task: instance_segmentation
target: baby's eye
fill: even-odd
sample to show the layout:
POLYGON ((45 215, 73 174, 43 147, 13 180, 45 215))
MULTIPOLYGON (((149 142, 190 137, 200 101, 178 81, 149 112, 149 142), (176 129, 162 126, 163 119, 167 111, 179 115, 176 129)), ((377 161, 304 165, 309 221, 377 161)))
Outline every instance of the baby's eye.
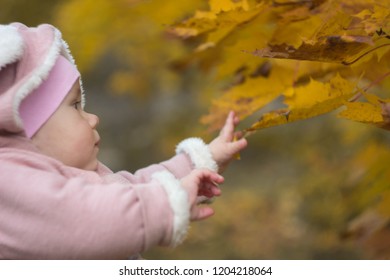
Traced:
POLYGON ((81 108, 81 101, 76 101, 78 102, 73 103, 73 105, 76 110, 80 110, 81 108))

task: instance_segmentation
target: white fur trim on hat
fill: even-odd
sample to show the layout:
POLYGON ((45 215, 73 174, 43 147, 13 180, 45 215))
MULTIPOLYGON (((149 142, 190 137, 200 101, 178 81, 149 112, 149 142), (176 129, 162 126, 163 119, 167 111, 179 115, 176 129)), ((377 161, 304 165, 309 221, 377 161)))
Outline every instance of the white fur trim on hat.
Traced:
MULTIPOLYGON (((72 55, 68 44, 65 40, 62 39, 62 44, 63 48, 61 50, 61 55, 62 55, 67 58, 70 62, 71 62, 75 65, 76 69, 77 67, 75 60, 72 55)), ((83 109, 85 108, 86 100, 85 93, 81 77, 79 79, 80 90, 81 92, 81 105, 83 109)), ((59 32, 58 29, 57 32, 59 32)))
MULTIPOLYGON (((36 68, 31 76, 18 90, 15 96, 13 107, 14 112, 15 120, 18 126, 22 127, 22 121, 19 114, 19 108, 22 101, 34 90, 46 79, 54 65, 57 59, 60 54, 66 58, 76 67, 74 59, 71 54, 67 43, 62 39, 62 35, 60 31, 53 27, 54 31, 54 39, 52 44, 49 49, 44 61, 41 65, 36 68)), ((82 105, 84 108, 85 102, 84 94, 82 89, 81 78, 80 79, 80 84, 82 95, 82 105)))
POLYGON ((54 64, 60 52, 61 46, 62 48, 61 33, 57 30, 55 30, 54 41, 47 54, 45 59, 43 63, 35 69, 32 75, 18 90, 15 96, 13 107, 14 112, 15 120, 18 126, 22 127, 22 121, 19 114, 19 108, 22 101, 28 95, 39 86, 42 82, 48 75, 54 64))
POLYGON ((6 65, 17 61, 23 54, 23 40, 15 27, 8 25, 0 25, 0 70, 6 65))
POLYGON ((173 174, 167 171, 160 171, 162 172, 157 172, 152 175, 152 178, 160 182, 164 188, 167 193, 170 204, 174 214, 173 232, 171 242, 171 246, 177 246, 183 241, 187 234, 189 225, 190 217, 190 206, 188 200, 188 195, 186 191, 181 187, 179 180, 176 179, 173 174))
POLYGON ((176 154, 183 153, 183 152, 189 155, 195 168, 199 169, 202 168, 206 168, 216 172, 218 171, 218 166, 212 157, 209 147, 205 144, 203 140, 199 138, 189 138, 184 140, 177 146, 176 150, 176 154))

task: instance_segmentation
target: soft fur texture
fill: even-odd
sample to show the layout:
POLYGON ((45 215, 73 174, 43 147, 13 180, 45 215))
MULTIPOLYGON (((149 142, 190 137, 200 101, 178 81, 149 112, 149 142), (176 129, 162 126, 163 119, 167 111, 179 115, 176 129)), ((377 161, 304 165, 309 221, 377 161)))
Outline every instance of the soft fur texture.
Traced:
POLYGON ((186 237, 189 225, 190 213, 190 206, 188 200, 188 196, 185 190, 181 186, 179 180, 176 179, 173 174, 167 171, 163 171, 152 174, 152 178, 158 181, 162 184, 168 195, 169 200, 174 214, 174 219, 173 232, 171 244, 172 246, 176 246, 180 244, 184 239, 186 237))
POLYGON ((176 151, 177 154, 184 152, 189 155, 196 169, 205 168, 217 172, 218 168, 217 163, 213 159, 209 148, 202 139, 198 138, 190 138, 183 141, 177 146, 176 151))
MULTIPOLYGON (((61 39, 62 43, 61 55, 65 57, 77 67, 76 63, 72 55, 68 44, 65 40, 61 39)), ((79 79, 81 94, 81 102, 82 108, 84 108, 86 103, 86 101, 85 94, 81 77, 79 79)), ((57 29, 56 32, 60 33, 59 29, 58 31, 57 29)))
MULTIPOLYGON (((213 170, 211 171, 218 172, 218 166, 212 157, 212 155, 209 148, 201 138, 188 138, 179 143, 176 149, 176 154, 185 153, 189 156, 194 166, 194 168, 199 169, 203 168, 213 170)), ((208 198, 205 196, 199 196, 198 199, 198 203, 209 204, 213 203, 214 199, 212 198, 208 198)))
MULTIPOLYGON (((41 85, 48 76, 59 55, 63 56, 75 65, 74 60, 70 52, 68 45, 62 38, 61 32, 53 26, 47 24, 43 24, 33 28, 28 27, 21 23, 14 23, 7 25, 0 25, 0 70, 7 69, 7 66, 17 71, 13 85, 4 85, 5 91, 1 93, 10 97, 3 97, 9 109, 12 110, 12 119, 5 120, 6 124, 1 129, 14 133, 18 133, 23 130, 23 124, 19 113, 20 105, 27 96, 41 85), (17 66, 12 64, 16 62, 20 63, 17 66)), ((3 81, 8 81, 13 72, 8 70, 3 73, 3 81)), ((84 95, 82 90, 82 105, 84 108, 85 102, 84 95)))
POLYGON ((55 38, 51 47, 45 59, 44 63, 35 69, 33 74, 29 80, 21 86, 15 96, 13 107, 15 119, 16 123, 21 127, 23 126, 19 113, 19 108, 22 101, 29 94, 41 84, 43 80, 47 77, 55 62, 60 52, 61 44, 60 37, 58 37, 62 35, 58 32, 55 33, 55 38))
POLYGON ((23 53, 23 39, 18 33, 15 27, 11 26, 4 25, 0 25, 0 70, 6 65, 12 63, 16 61, 20 58, 23 53))
POLYGON ((5 66, 18 60, 22 56, 23 52, 23 39, 18 33, 16 28, 12 26, 0 25, 0 70, 5 66))

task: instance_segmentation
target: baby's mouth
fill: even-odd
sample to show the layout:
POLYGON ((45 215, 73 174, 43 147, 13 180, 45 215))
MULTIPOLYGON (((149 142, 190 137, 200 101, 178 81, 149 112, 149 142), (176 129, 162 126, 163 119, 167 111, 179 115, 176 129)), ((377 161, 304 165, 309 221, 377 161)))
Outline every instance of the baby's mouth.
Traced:
POLYGON ((100 137, 98 133, 97 132, 96 130, 95 132, 96 142, 95 143, 95 147, 99 148, 101 138, 100 137))
POLYGON ((100 143, 100 139, 98 139, 95 143, 95 147, 99 148, 100 143))

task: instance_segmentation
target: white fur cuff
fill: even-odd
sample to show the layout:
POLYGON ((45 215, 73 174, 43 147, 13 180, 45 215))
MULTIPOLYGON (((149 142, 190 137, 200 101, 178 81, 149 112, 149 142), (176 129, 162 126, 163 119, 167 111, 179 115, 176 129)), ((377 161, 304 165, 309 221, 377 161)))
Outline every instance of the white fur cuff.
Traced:
POLYGON ((179 180, 176 179, 173 174, 167 171, 160 171, 162 172, 157 172, 152 175, 152 178, 160 182, 163 186, 168 195, 168 198, 174 215, 173 232, 171 242, 171 246, 177 246, 183 241, 187 234, 188 229, 190 220, 190 206, 188 200, 188 195, 186 191, 181 187, 179 180))
POLYGON ((208 145, 206 145, 202 139, 198 138, 189 138, 184 140, 177 146, 176 151, 176 155, 183 152, 189 155, 196 169, 202 168, 206 168, 216 172, 218 171, 218 165, 214 160, 210 151, 208 145))

